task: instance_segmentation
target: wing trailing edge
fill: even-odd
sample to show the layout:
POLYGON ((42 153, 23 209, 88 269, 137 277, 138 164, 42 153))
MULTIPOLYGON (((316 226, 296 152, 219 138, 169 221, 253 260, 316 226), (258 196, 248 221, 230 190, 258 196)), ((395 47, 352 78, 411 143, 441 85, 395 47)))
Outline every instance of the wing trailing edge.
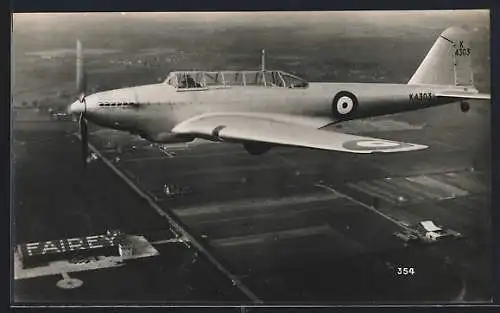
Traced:
POLYGON ((482 93, 460 92, 462 91, 442 91, 436 93, 436 96, 439 97, 455 98, 460 99, 467 99, 486 100, 490 100, 491 98, 490 94, 482 93))

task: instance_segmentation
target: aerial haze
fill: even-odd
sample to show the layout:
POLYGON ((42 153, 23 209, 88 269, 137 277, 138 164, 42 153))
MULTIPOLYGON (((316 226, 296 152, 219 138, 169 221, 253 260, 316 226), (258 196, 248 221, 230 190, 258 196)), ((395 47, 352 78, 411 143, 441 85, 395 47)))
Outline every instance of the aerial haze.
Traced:
MULTIPOLYGON (((62 49, 73 51, 76 39, 80 39, 87 50, 99 49, 101 51, 122 52, 101 58, 90 52, 90 73, 108 58, 137 57, 144 55, 145 61, 153 59, 147 69, 136 69, 141 72, 135 80, 135 84, 152 82, 172 69, 257 69, 260 62, 260 49, 267 48, 268 67, 286 70, 300 74, 308 80, 406 82, 414 71, 438 34, 450 26, 461 26, 474 31, 479 44, 474 57, 484 75, 489 77, 489 12, 484 10, 474 11, 386 12, 256 12, 192 13, 60 13, 15 14, 13 20, 13 47, 15 68, 22 68, 22 60, 26 55, 43 51, 50 54, 62 49)), ((34 70, 44 65, 35 63, 29 66, 34 70)), ((480 78, 481 88, 490 88, 480 78)), ((65 75, 74 70, 69 63, 65 75)))

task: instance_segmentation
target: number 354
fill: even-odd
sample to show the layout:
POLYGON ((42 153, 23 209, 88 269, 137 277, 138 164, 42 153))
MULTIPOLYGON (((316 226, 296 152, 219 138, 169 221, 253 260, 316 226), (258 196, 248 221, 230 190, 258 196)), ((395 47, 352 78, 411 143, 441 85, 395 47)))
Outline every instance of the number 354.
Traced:
POLYGON ((400 275, 415 275, 415 269, 412 267, 397 267, 397 274, 400 275))

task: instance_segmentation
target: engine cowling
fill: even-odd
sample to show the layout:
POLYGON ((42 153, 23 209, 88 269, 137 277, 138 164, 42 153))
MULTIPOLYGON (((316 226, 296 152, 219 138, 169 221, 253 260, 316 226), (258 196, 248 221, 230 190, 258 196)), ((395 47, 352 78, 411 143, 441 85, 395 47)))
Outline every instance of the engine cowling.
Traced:
POLYGON ((254 155, 261 155, 265 153, 271 149, 272 145, 266 143, 254 142, 247 142, 243 144, 243 145, 245 149, 249 154, 254 155))

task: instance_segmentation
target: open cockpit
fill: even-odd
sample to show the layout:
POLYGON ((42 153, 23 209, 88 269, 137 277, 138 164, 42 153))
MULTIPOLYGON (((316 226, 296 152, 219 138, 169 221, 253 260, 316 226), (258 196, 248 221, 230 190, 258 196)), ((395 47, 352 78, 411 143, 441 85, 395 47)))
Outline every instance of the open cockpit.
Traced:
POLYGON ((303 79, 291 74, 281 71, 268 70, 260 71, 257 70, 253 71, 176 71, 169 74, 164 83, 172 86, 179 90, 201 90, 215 88, 229 88, 235 86, 257 86, 275 88, 304 88, 308 87, 308 82, 303 79))

